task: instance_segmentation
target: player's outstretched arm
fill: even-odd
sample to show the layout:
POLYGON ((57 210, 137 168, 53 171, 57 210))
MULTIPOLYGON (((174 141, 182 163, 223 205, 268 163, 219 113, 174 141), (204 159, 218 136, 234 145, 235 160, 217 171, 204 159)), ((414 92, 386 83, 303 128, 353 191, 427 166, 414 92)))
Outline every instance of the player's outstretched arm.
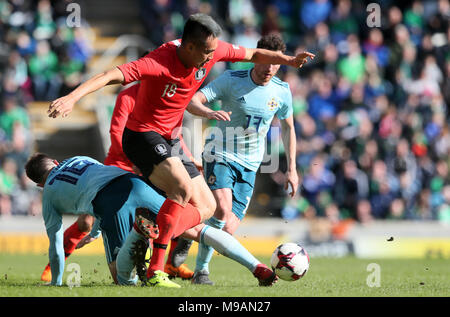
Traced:
POLYGON ((52 101, 47 111, 49 117, 55 118, 59 116, 66 117, 72 110, 76 102, 86 95, 99 89, 107 85, 122 83, 124 81, 124 77, 121 71, 117 68, 112 69, 96 75, 89 79, 67 95, 52 101))
POLYGON ((187 107, 187 111, 192 114, 198 116, 204 117, 211 120, 228 121, 232 120, 230 118, 231 112, 226 112, 221 110, 217 111, 214 111, 204 105, 207 101, 206 97, 203 93, 199 91, 200 92, 196 92, 187 107))
POLYGON ((47 228, 47 234, 49 238, 49 261, 51 269, 52 275, 52 280, 50 285, 57 286, 61 286, 63 277, 65 260, 64 255, 63 235, 64 229, 63 231, 62 222, 58 225, 47 228))
POLYGON ((296 68, 300 68, 307 62, 307 58, 314 59, 315 54, 308 52, 304 52, 300 53, 295 56, 289 56, 284 54, 280 52, 257 48, 255 49, 246 48, 246 54, 243 62, 250 62, 258 64, 264 64, 287 65, 296 68))
POLYGON ((298 174, 296 168, 296 138, 294 124, 293 119, 293 115, 281 121, 281 125, 282 129, 281 134, 284 147, 286 149, 287 169, 286 175, 285 190, 289 190, 288 192, 291 197, 294 197, 298 187, 299 181, 298 174))

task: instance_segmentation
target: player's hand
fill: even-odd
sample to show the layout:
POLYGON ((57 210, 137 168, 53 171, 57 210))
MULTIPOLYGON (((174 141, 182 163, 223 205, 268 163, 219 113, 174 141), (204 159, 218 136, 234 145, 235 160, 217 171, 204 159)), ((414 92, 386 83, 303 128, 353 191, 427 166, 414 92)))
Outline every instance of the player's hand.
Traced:
POLYGON ((293 66, 297 68, 301 68, 308 60, 307 61, 308 56, 311 60, 315 58, 315 54, 313 54, 309 52, 303 52, 298 54, 297 54, 294 60, 293 61, 293 66))
POLYGON ((227 112, 220 110, 218 111, 214 111, 207 114, 207 118, 210 120, 227 121, 231 121, 231 120, 230 116, 232 112, 227 112))
POLYGON ((87 235, 83 238, 80 240, 75 249, 79 249, 88 244, 96 240, 98 238, 95 238, 91 237, 89 234, 87 235))
POLYGON ((54 118, 59 117, 57 116, 62 115, 62 117, 66 117, 72 110, 74 106, 76 101, 74 99, 71 95, 67 95, 52 101, 47 111, 49 117, 54 118))
POLYGON ((286 174, 286 179, 284 188, 287 192, 290 197, 293 198, 295 195, 298 188, 299 180, 298 175, 296 170, 292 170, 294 171, 288 171, 286 174))

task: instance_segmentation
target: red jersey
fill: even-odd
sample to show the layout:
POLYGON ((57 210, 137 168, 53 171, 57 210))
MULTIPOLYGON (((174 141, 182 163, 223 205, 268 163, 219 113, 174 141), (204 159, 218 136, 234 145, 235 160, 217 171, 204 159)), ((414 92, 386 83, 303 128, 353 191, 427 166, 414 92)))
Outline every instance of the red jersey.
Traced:
POLYGON ((128 129, 138 132, 155 131, 167 139, 173 139, 177 137, 181 130, 184 112, 192 97, 199 88, 216 62, 223 61, 235 62, 240 61, 245 57, 245 47, 236 46, 219 40, 217 49, 215 50, 213 58, 200 69, 194 68, 185 68, 179 59, 176 52, 177 48, 181 43, 181 39, 164 44, 147 55, 135 61, 127 63, 118 67, 124 75, 124 85, 134 81, 140 80, 142 89, 139 90, 135 107, 126 124, 128 129))
POLYGON ((134 172, 132 168, 133 164, 125 155, 122 148, 122 137, 126 123, 130 114, 133 110, 135 106, 135 100, 139 90, 140 84, 136 84, 124 90, 118 94, 114 110, 112 116, 109 133, 110 133, 111 144, 107 156, 104 161, 104 165, 111 165, 116 166, 130 172, 134 172))
MULTIPOLYGON (((119 93, 117 97, 115 107, 112 116, 109 133, 110 133, 111 144, 107 156, 104 161, 104 165, 109 165, 116 166, 130 172, 133 172, 133 164, 125 155, 122 148, 122 138, 124 129, 127 121, 134 108, 137 95, 139 90, 140 84, 136 84, 119 93)), ((192 159, 192 155, 188 148, 187 148, 181 135, 180 136, 180 140, 183 151, 188 157, 192 159)))

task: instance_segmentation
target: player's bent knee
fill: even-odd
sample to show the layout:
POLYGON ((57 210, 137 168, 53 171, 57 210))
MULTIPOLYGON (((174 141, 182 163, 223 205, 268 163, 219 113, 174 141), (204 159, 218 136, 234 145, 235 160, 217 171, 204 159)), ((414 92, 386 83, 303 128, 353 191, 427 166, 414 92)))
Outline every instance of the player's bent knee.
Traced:
POLYGON ((210 204, 212 205, 207 205, 205 206, 207 207, 203 208, 203 212, 201 212, 201 215, 202 221, 206 220, 212 217, 215 213, 216 205, 214 204, 210 204))
POLYGON ((185 231, 181 236, 182 238, 193 240, 198 242, 200 234, 205 225, 204 224, 200 224, 196 226, 185 231))
POLYGON ((201 218, 201 222, 203 222, 212 217, 215 215, 215 208, 211 208, 215 206, 208 206, 202 209, 199 208, 199 210, 201 218))
POLYGON ((223 229, 225 231, 231 235, 233 235, 240 223, 240 221, 231 211, 227 218, 226 219, 226 223, 223 229))
POLYGON ((223 221, 228 221, 228 217, 229 219, 232 214, 232 206, 228 201, 224 200, 219 200, 217 203, 217 208, 215 209, 214 216, 216 218, 223 221))
POLYGON ((178 187, 180 188, 175 189, 174 192, 168 197, 172 196, 174 198, 171 198, 183 206, 185 205, 189 202, 192 196, 192 190, 189 186, 183 185, 182 185, 178 187))
POLYGON ((217 208, 217 204, 215 199, 213 195, 211 193, 210 195, 206 194, 205 195, 201 197, 200 205, 202 210, 201 215, 203 220, 209 219, 210 217, 214 216, 215 212, 217 208))
POLYGON ((211 196, 208 200, 208 204, 210 212, 211 212, 211 216, 213 216, 218 206, 218 205, 213 195, 211 195, 211 196))

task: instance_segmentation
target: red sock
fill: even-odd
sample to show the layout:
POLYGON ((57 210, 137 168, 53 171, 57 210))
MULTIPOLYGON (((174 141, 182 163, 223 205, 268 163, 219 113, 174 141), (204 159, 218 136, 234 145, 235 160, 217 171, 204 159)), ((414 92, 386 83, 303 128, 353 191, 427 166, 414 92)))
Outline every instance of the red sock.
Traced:
POLYGON ((166 263, 173 265, 172 264, 172 257, 174 250, 178 243, 178 238, 175 238, 171 240, 170 244, 170 248, 166 263))
POLYGON ((160 209, 156 218, 156 223, 158 224, 160 232, 158 238, 154 240, 153 245, 153 251, 149 267, 147 273, 147 277, 149 278, 153 276, 153 272, 159 270, 163 271, 165 254, 167 246, 169 242, 173 236, 174 231, 176 227, 181 214, 184 208, 179 204, 167 198, 160 209))
POLYGON ((65 257, 67 258, 74 251, 76 246, 80 240, 88 234, 88 233, 80 231, 77 222, 75 222, 69 227, 65 230, 64 235, 64 240, 63 244, 64 244, 65 257))
POLYGON ((196 207, 189 203, 188 203, 184 209, 183 210, 182 214, 174 231, 173 237, 177 237, 184 233, 187 230, 199 224, 201 221, 200 213, 196 207))

